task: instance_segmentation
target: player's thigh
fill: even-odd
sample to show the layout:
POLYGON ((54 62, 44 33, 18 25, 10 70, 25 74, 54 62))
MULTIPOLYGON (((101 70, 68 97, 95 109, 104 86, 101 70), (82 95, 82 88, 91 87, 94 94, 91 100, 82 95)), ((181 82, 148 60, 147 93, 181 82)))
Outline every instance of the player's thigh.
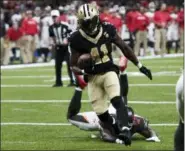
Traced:
POLYGON ((117 96, 120 96, 120 85, 118 76, 115 72, 111 71, 113 72, 109 72, 105 74, 104 87, 104 88, 109 99, 111 99, 117 96))
POLYGON ((101 114, 105 112, 108 108, 108 104, 106 100, 105 92, 103 88, 104 87, 102 87, 96 83, 97 82, 94 80, 100 80, 97 78, 101 78, 99 77, 94 78, 96 79, 89 82, 88 83, 88 92, 89 98, 92 104, 93 109, 97 114, 101 114))
POLYGON ((184 122, 184 95, 183 80, 183 74, 182 74, 178 81, 176 85, 176 103, 177 111, 178 111, 182 121, 184 122))

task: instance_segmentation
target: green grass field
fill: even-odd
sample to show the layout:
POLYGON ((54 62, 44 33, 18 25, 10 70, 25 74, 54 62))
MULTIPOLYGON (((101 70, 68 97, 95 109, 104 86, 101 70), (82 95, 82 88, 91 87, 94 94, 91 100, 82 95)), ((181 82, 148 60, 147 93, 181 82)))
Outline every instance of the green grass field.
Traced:
MULTIPOLYGON (((1 149, 4 150, 173 150, 173 136, 177 125, 172 125, 178 123, 178 116, 175 105, 175 85, 182 71, 183 65, 183 57, 179 57, 175 58, 166 58, 158 59, 142 60, 143 64, 151 69, 153 73, 153 80, 149 81, 146 77, 137 73, 138 69, 129 62, 128 68, 129 82, 130 86, 128 99, 129 97, 130 104, 134 109, 136 113, 145 117, 149 120, 151 124, 161 124, 152 126, 158 134, 161 141, 160 143, 152 143, 146 142, 144 138, 138 135, 134 136, 131 146, 127 147, 123 145, 106 143, 101 141, 99 138, 95 139, 91 138, 91 134, 96 134, 99 132, 90 132, 82 131, 74 127, 69 125, 66 119, 66 114, 68 106, 68 102, 71 98, 74 92, 74 88, 65 87, 61 88, 53 88, 51 87, 54 82, 54 67, 38 67, 30 68, 1 70, 1 149), (59 100, 69 100, 66 102, 59 102, 59 100), (153 102, 153 104, 147 104, 147 102, 153 102)), ((90 103, 83 103, 81 111, 92 111, 90 103)), ((87 91, 85 90, 83 94, 83 100, 88 100, 87 91)), ((65 67, 62 73, 67 77, 65 67)), ((67 85, 69 81, 63 82, 67 85)))

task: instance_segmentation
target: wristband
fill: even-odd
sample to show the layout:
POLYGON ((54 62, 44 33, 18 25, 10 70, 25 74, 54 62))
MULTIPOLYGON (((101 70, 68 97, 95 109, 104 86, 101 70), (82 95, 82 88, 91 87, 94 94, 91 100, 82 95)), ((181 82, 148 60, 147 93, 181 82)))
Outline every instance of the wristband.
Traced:
POLYGON ((137 67, 139 68, 143 67, 142 66, 141 62, 138 62, 137 67))

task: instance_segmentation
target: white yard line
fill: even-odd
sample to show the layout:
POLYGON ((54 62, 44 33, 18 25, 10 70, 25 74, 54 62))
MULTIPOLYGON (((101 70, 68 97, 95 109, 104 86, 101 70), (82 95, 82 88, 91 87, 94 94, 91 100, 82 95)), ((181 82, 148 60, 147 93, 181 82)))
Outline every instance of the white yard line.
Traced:
MULTIPOLYGON (((49 71, 54 72, 55 70, 53 66, 53 68, 49 67, 51 68, 43 68, 37 69, 39 68, 34 68, 34 70, 32 69, 25 69, 11 70, 5 70, 8 72, 36 72, 34 71, 41 72, 45 72, 49 71)), ((183 67, 180 65, 174 65, 166 66, 162 66, 156 65, 155 67, 155 63, 154 65, 150 66, 152 65, 147 66, 148 68, 157 69, 164 69, 162 68, 167 69, 173 69, 171 68, 175 69, 177 68, 181 69, 183 67)), ((138 69, 134 66, 128 66, 128 69, 138 69)), ((63 71, 67 71, 66 67, 65 69, 64 67, 63 71)))
MULTIPOLYGON (((1 103, 68 103, 71 101, 69 100, 1 100, 1 103)), ((175 104, 175 101, 129 101, 129 104, 175 104)), ((83 100, 80 102, 85 103, 90 103, 90 101, 88 100, 83 100)))
POLYGON ((1 143, 8 144, 33 144, 38 142, 32 142, 18 141, 1 141, 1 143))
POLYGON ((45 75, 37 75, 39 76, 35 75, 24 75, 18 76, 20 75, 16 75, 14 76, 1 76, 1 79, 32 79, 45 78, 51 78, 55 76, 45 75))
MULTIPOLYGON (((13 65, 1 66, 1 69, 15 69, 26 68, 41 67, 52 66, 54 65, 54 61, 50 61, 52 62, 44 63, 39 63, 31 64, 27 64, 13 65)), ((182 54, 168 54, 163 57, 164 58, 173 58, 180 57, 184 56, 183 52, 182 54)), ((138 57, 139 59, 143 60, 147 59, 151 60, 149 59, 154 59, 161 58, 161 56, 157 55, 159 56, 152 56, 138 57)), ((170 61, 168 62, 173 62, 177 60, 169 60, 170 61)), ((159 60, 162 61, 168 61, 168 60, 159 60)), ((156 61, 155 61, 154 63, 160 63, 156 61)), ((178 63, 178 60, 177 61, 178 63)))
MULTIPOLYGON (((6 75, 8 76, 1 76, 1 79, 22 79, 22 78, 26 79, 30 79, 34 78, 32 79, 45 78, 52 78, 52 80, 55 80, 55 76, 49 75, 10 75, 12 76, 6 75)), ((163 71, 161 72, 154 72, 152 73, 154 77, 155 76, 180 76, 181 74, 181 72, 171 71, 163 71)), ((136 77, 140 76, 144 77, 145 75, 139 72, 127 72, 127 75, 130 77, 136 77)), ((65 76, 61 79, 65 81, 70 80, 68 76, 65 76)), ((48 80, 43 80, 46 81, 48 80)))
MULTIPOLYGON (((52 87, 52 85, 42 84, 1 84, 1 88, 31 88, 46 87, 52 87)), ((177 84, 163 84, 159 83, 161 84, 129 84, 130 87, 137 87, 135 86, 140 87, 173 87, 177 84)))
POLYGON ((16 111, 29 112, 40 112, 38 110, 34 109, 30 109, 18 108, 14 108, 11 110, 16 111))
MULTIPOLYGON (((1 126, 16 125, 31 126, 71 126, 71 124, 69 123, 33 123, 29 122, 31 123, 28 123, 24 122, 26 123, 22 122, 3 122, 2 121, 1 126)), ((157 124, 149 124, 149 125, 158 127, 165 126, 176 126, 179 124, 171 123, 161 123, 157 124)))

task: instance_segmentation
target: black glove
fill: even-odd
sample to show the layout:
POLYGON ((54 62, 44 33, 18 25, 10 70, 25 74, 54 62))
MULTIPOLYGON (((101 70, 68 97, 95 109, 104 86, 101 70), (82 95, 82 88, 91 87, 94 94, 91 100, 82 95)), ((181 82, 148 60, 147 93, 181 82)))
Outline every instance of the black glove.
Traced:
POLYGON ((144 66, 142 66, 139 68, 140 72, 141 72, 147 76, 150 80, 152 80, 152 76, 151 71, 144 66))

